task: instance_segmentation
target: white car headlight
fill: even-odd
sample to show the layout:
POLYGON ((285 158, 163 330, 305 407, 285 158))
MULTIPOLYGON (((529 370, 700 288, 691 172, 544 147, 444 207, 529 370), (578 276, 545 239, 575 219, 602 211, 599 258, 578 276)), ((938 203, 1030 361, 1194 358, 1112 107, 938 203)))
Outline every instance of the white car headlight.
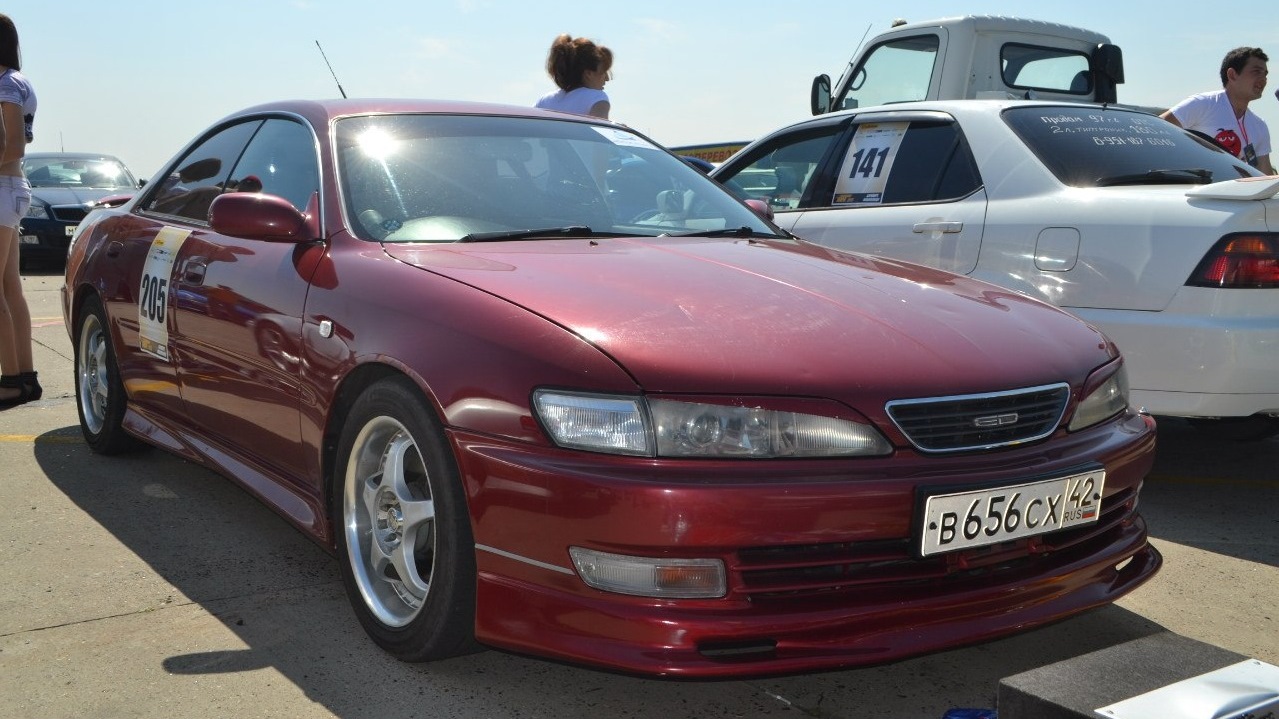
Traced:
POLYGON ((45 205, 37 202, 32 202, 25 216, 37 219, 50 219, 48 211, 45 205))
POLYGON ((1121 363, 1117 370, 1108 378, 1097 386, 1082 399, 1068 427, 1070 431, 1076 431, 1092 426, 1109 418, 1124 410, 1129 405, 1129 386, 1125 367, 1121 363))
POLYGON ((872 425, 840 418, 765 408, 655 399, 645 402, 642 398, 579 394, 539 389, 534 396, 535 409, 555 442, 561 446, 613 453, 677 458, 694 457, 766 458, 862 456, 885 455, 892 451, 889 443, 872 425))

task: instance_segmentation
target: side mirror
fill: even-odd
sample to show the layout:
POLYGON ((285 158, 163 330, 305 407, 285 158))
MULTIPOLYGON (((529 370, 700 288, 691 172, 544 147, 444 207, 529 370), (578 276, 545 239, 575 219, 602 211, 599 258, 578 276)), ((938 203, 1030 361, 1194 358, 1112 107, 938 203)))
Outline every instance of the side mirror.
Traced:
POLYGON ((813 79, 810 95, 810 104, 812 115, 818 115, 826 113, 831 110, 831 80, 829 75, 823 74, 813 79))
POLYGON ((1094 101, 1102 103, 1112 103, 1117 102, 1117 85, 1125 82, 1122 53, 1121 48, 1115 45, 1103 43, 1098 45, 1092 54, 1092 68, 1094 75, 1096 91, 1094 101))
POLYGON ((767 202, 757 199, 748 199, 743 202, 757 214, 769 221, 773 220, 775 216, 774 210, 767 202))
POLYGON ((226 192, 214 198, 209 209, 209 223, 215 232, 231 236, 274 242, 300 243, 316 239, 310 234, 306 216, 295 208, 292 203, 278 196, 253 192, 226 192))

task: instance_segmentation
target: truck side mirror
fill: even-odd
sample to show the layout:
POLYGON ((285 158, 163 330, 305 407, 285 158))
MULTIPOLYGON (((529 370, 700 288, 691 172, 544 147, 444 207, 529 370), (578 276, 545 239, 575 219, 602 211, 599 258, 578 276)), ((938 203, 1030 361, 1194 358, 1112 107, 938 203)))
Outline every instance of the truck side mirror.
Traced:
POLYGON ((1102 103, 1112 103, 1117 102, 1117 85, 1125 82, 1124 75, 1122 51, 1120 47, 1105 42, 1097 46, 1092 55, 1092 68, 1094 75, 1096 91, 1094 101, 1102 103))
POLYGON ((831 80, 828 75, 822 74, 813 79, 810 97, 810 101, 811 111, 813 115, 818 115, 826 113, 831 110, 831 80))

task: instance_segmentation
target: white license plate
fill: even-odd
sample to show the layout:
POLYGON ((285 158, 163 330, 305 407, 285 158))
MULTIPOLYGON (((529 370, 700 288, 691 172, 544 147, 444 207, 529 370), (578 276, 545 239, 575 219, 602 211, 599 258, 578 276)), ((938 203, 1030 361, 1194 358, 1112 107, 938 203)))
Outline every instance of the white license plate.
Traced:
POLYGON ((946 494, 934 494, 926 498, 918 544, 922 556, 987 545, 1095 522, 1099 516, 1105 477, 1104 469, 1060 478, 983 490, 946 494))
POLYGON ((76 225, 65 226, 65 234, 69 237, 73 235, 77 227, 76 225))

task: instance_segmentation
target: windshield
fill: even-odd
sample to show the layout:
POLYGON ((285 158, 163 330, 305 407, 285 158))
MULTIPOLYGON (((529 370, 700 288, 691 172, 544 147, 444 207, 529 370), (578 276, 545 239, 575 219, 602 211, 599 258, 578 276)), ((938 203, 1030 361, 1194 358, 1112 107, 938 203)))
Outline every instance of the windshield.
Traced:
POLYGON ((108 189, 113 190, 133 190, 137 188, 136 181, 126 168, 117 160, 98 158, 55 158, 33 157, 23 159, 22 167, 30 185, 35 188, 50 187, 108 189))
POLYGON ((622 128, 564 120, 485 116, 421 115, 384 115, 343 119, 336 124, 339 153, 339 180, 348 217, 357 236, 388 242, 447 242, 575 236, 637 235, 642 236, 731 230, 775 236, 775 230, 706 176, 644 138, 622 128))
POLYGON ((1077 187, 1205 183, 1223 181, 1261 174, 1241 160, 1189 132, 1147 113, 1087 105, 1078 107, 1062 106, 1030 106, 1011 108, 1003 113, 1004 120, 1062 183, 1077 187))

